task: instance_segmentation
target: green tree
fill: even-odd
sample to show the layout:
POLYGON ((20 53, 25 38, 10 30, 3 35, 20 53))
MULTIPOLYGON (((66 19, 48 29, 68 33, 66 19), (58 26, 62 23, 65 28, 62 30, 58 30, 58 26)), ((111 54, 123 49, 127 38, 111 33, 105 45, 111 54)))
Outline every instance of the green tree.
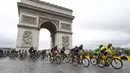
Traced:
POLYGON ((127 56, 130 56, 130 49, 125 49, 124 51, 127 56))

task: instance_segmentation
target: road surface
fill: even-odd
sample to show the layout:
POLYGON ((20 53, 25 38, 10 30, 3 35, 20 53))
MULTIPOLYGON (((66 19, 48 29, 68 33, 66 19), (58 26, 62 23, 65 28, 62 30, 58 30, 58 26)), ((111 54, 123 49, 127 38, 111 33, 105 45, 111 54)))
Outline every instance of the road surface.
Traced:
POLYGON ((59 64, 61 65, 51 64, 47 61, 45 61, 39 60, 35 62, 25 61, 14 60, 2 59, 4 60, 0 60, 0 73, 130 73, 130 61, 123 61, 124 65, 122 69, 117 70, 111 67, 100 68, 97 66, 93 66, 91 65, 87 68, 83 67, 82 65, 74 66, 71 64, 65 63, 59 64))

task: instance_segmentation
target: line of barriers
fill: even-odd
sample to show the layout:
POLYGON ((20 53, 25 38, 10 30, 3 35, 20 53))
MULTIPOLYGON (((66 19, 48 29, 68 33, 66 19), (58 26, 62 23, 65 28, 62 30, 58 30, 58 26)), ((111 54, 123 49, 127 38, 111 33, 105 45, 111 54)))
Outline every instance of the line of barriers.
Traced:
MULTIPOLYGON (((114 58, 117 58, 122 60, 126 60, 130 61, 130 56, 114 56, 114 58)), ((86 56, 86 58, 90 59, 90 56, 86 56)))

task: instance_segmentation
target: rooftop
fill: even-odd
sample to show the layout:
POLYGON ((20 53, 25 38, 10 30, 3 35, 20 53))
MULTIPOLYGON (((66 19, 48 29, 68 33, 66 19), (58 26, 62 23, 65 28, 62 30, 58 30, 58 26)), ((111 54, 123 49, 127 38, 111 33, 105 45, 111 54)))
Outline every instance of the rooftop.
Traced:
POLYGON ((37 0, 29 0, 31 1, 43 4, 47 5, 61 9, 73 12, 72 9, 67 8, 53 4, 52 4, 48 2, 37 0))

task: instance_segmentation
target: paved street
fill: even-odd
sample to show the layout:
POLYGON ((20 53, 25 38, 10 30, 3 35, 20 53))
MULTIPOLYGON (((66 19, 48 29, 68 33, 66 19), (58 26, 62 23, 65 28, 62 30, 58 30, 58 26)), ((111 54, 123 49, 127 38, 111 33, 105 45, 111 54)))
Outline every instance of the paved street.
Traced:
POLYGON ((79 66, 76 67, 71 64, 62 63, 61 65, 50 64, 48 61, 41 61, 41 60, 34 62, 25 61, 13 60, 3 59, 5 60, 0 60, 0 73, 130 73, 130 62, 128 61, 123 61, 124 65, 122 69, 118 70, 111 68, 113 67, 98 68, 100 67, 90 65, 88 68, 84 68, 84 67, 79 65, 79 66))

